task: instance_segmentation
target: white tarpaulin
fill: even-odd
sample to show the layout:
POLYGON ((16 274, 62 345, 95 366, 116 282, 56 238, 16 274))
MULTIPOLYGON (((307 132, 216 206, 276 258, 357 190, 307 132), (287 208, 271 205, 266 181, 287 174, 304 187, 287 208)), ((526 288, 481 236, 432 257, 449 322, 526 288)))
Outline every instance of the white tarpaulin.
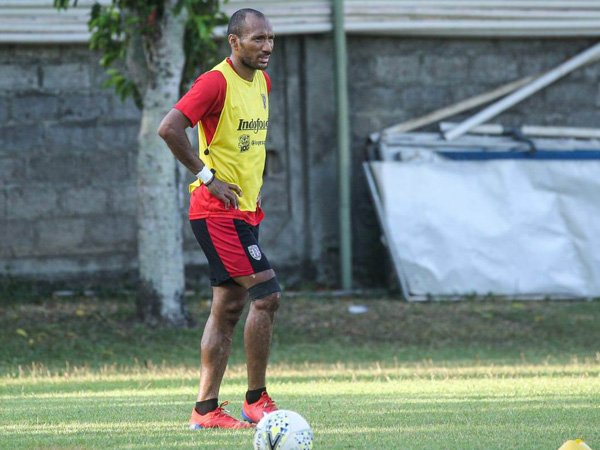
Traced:
POLYGON ((428 296, 481 295, 491 294, 518 297, 600 297, 600 160, 522 160, 456 161, 441 159, 417 161, 375 161, 367 164, 372 189, 378 191, 378 211, 403 289, 408 298, 423 299, 428 296))

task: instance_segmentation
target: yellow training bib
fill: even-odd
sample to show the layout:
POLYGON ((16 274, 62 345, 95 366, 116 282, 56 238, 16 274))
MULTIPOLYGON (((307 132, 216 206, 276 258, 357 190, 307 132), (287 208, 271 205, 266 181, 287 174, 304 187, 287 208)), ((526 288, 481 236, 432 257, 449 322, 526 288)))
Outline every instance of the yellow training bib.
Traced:
MULTIPOLYGON (((211 143, 208 147, 202 125, 198 125, 199 137, 199 155, 204 164, 214 171, 219 180, 238 185, 242 191, 242 195, 239 199, 239 209, 243 211, 255 211, 262 183, 266 154, 266 143, 269 112, 268 93, 265 77, 261 71, 256 71, 253 81, 248 81, 240 77, 225 59, 212 69, 221 72, 225 78, 227 86, 223 109, 211 143)), ((190 192, 200 186, 201 182, 198 180, 190 185, 190 192)))

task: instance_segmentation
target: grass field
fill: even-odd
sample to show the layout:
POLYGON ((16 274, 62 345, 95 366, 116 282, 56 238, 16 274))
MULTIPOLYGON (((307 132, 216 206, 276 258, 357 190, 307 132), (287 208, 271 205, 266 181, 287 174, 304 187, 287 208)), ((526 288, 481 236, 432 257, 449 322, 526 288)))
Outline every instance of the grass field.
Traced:
MULTIPOLYGON (((457 303, 409 304, 392 299, 364 299, 288 297, 278 316, 268 388, 280 406, 300 412, 314 426, 316 449, 557 449, 566 439, 583 438, 592 449, 600 449, 600 302, 543 302, 465 301, 457 303), (370 307, 366 314, 349 314, 348 305, 360 303, 370 307)), ((0 448, 186 448, 251 449, 252 431, 187 430, 186 423, 196 394, 199 335, 209 307, 205 298, 189 299, 190 310, 201 327, 187 330, 149 329, 133 320, 133 307, 130 298, 33 299, 5 302, 0 310, 0 448)), ((239 332, 220 397, 238 415, 246 383, 239 332)))

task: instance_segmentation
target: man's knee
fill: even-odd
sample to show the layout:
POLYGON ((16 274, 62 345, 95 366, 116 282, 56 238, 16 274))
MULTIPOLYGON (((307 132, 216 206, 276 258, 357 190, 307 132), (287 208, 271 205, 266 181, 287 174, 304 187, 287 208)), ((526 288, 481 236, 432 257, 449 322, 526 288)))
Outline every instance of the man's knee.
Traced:
POLYGON ((235 320, 239 319, 243 311, 245 304, 245 299, 236 299, 228 302, 224 305, 223 310, 224 314, 229 318, 235 320))
POLYGON ((255 307, 273 312, 277 310, 279 306, 281 294, 281 289, 276 277, 257 284, 248 289, 249 297, 255 307))
POLYGON ((213 299, 213 303, 211 313, 218 321, 231 323, 235 324, 239 320, 244 308, 246 301, 245 293, 243 296, 221 296, 213 299))
POLYGON ((253 300, 252 304, 255 309, 262 310, 270 313, 274 313, 279 308, 280 300, 281 295, 279 291, 268 295, 264 298, 253 300))

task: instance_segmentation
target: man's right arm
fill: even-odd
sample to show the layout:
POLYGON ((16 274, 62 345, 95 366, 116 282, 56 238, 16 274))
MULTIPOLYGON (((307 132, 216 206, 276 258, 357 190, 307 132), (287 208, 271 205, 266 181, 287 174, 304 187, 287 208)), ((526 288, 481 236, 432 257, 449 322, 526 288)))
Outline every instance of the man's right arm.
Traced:
MULTIPOLYGON (((175 157, 196 176, 204 167, 204 164, 193 149, 186 133, 186 129, 191 126, 189 119, 177 109, 173 108, 162 120, 158 130, 158 135, 164 140, 175 157)), ((207 188, 209 192, 223 202, 227 209, 230 205, 237 209, 238 206, 237 197, 242 195, 241 189, 237 186, 233 184, 223 182, 214 176, 208 183, 207 188)))
POLYGON ((169 112, 163 119, 158 129, 158 134, 165 142, 175 157, 189 170, 194 174, 196 174, 205 166, 192 147, 186 133, 187 128, 192 126, 187 117, 178 110, 173 108, 169 112))

